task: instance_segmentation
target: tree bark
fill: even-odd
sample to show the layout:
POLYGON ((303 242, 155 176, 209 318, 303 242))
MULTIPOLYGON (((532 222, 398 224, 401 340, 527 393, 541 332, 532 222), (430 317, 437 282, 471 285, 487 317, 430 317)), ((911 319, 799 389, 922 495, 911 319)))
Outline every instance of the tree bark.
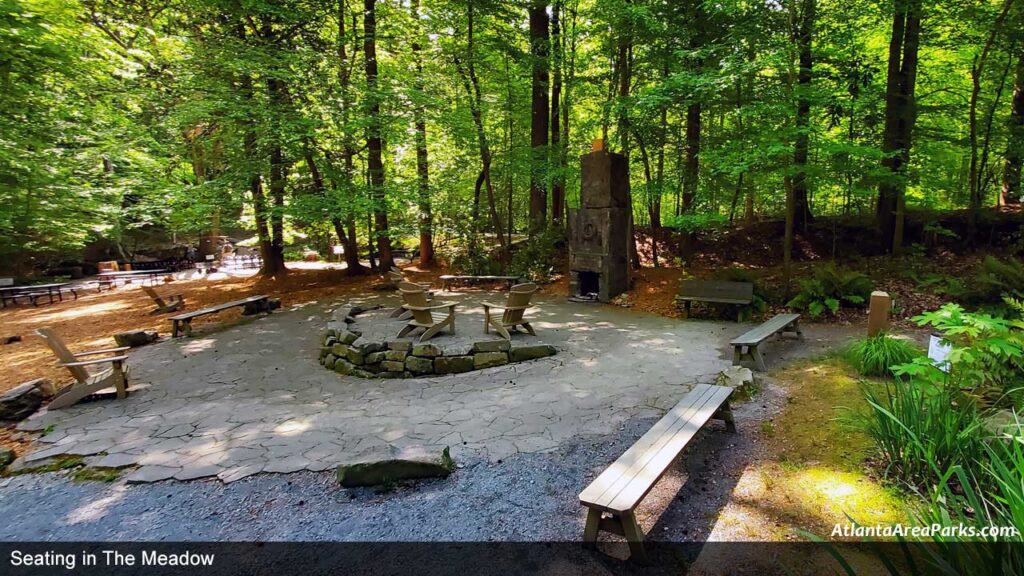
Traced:
POLYGON ((916 121, 915 91, 922 10, 921 0, 896 0, 889 49, 885 113, 885 125, 883 135, 883 154, 882 167, 890 173, 880 182, 876 214, 883 250, 899 253, 902 245, 903 211, 914 125, 916 121))
MULTIPOLYGON (((356 198, 354 157, 356 153, 353 139, 349 131, 349 120, 352 109, 351 78, 355 64, 348 54, 346 45, 348 37, 346 29, 347 5, 346 0, 339 0, 337 9, 338 31, 337 49, 338 63, 338 76, 343 133, 342 138, 341 185, 343 193, 348 196, 348 202, 343 211, 343 227, 335 226, 336 233, 343 244, 347 276, 364 275, 367 270, 359 260, 359 244, 356 227, 356 198)), ((357 27, 356 18, 353 14, 352 28, 354 32, 357 27)), ((353 53, 358 51, 357 40, 353 39, 353 53)))
MULTIPOLYGON (((699 96, 692 98, 687 107, 686 119, 685 148, 685 169, 683 177, 682 208, 683 213, 689 211, 696 199, 699 185, 699 159, 701 143, 702 121, 702 104, 699 96)), ((700 3, 694 3, 690 9, 691 33, 690 50, 700 50, 704 46, 706 21, 704 10, 700 3)), ((703 58, 693 63, 697 72, 703 68, 703 58)))
POLYGON ((382 158, 383 141, 381 136, 380 101, 376 47, 376 0, 364 0, 364 11, 363 15, 364 27, 364 61, 367 86, 367 165, 369 174, 370 194, 372 202, 380 268, 386 270, 394 266, 388 222, 387 201, 385 190, 385 176, 382 158))
MULTIPOLYGON (((432 229, 432 209, 429 182, 429 169, 425 112, 422 103, 417 103, 414 108, 415 140, 417 164, 417 200, 419 212, 418 218, 420 253, 420 265, 426 267, 434 264, 434 251, 432 229)), ((419 0, 411 0, 411 14, 416 26, 415 38, 411 45, 416 71, 414 86, 418 98, 423 98, 425 91, 420 40, 422 36, 419 21, 419 0)))
POLYGON ((531 179, 529 208, 530 232, 533 233, 545 226, 547 213, 547 192, 546 187, 550 116, 549 103, 549 64, 548 60, 550 51, 549 22, 547 11, 547 2, 543 0, 532 0, 529 9, 529 27, 532 69, 531 94, 531 179))
POLYGON ((1001 194, 1001 205, 1020 203, 1022 199, 1021 186, 1022 164, 1024 164, 1024 49, 1020 49, 1018 56, 1008 130, 1008 144, 1003 172, 1001 194))
POLYGON ((810 93, 813 75, 813 59, 812 46, 816 7, 816 0, 802 0, 800 20, 796 27, 795 33, 799 54, 798 86, 797 90, 796 137, 793 156, 795 171, 792 183, 794 207, 794 228, 806 234, 808 225, 813 218, 809 205, 807 175, 806 169, 808 160, 811 102, 810 93))
POLYGON ((563 158, 561 136, 561 122, 560 111, 565 58, 564 43, 561 26, 561 14, 563 0, 556 0, 553 8, 551 22, 551 34, 552 58, 554 71, 551 97, 550 126, 551 158, 554 169, 554 173, 551 185, 551 205, 552 223, 556 226, 560 226, 563 218, 564 190, 563 158))

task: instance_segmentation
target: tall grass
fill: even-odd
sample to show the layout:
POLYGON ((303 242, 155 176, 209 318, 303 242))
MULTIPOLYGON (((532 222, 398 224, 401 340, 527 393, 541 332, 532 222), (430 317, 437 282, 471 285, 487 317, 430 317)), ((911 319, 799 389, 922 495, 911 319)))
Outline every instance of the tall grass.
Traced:
POLYGON ((909 363, 921 355, 921 351, 909 340, 882 334, 878 336, 856 340, 845 350, 845 358, 862 376, 873 377, 892 377, 892 367, 909 363))
POLYGON ((863 392, 869 405, 868 414, 864 422, 864 429, 876 444, 887 478, 899 481, 917 490, 927 490, 947 470, 955 466, 982 460, 985 450, 983 422, 972 406, 957 406, 953 392, 943 387, 932 387, 916 382, 894 380, 886 383, 883 391, 869 385, 863 385, 863 392))

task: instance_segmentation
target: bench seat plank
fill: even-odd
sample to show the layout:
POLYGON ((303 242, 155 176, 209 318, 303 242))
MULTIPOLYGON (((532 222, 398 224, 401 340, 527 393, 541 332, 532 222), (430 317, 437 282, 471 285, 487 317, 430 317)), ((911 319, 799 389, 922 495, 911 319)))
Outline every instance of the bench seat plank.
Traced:
POLYGON ((799 319, 800 314, 781 314, 775 316, 767 321, 731 341, 732 346, 740 346, 757 345, 799 319))
POLYGON ((269 297, 264 295, 250 297, 240 300, 214 306, 174 316, 168 319, 175 321, 189 320, 198 317, 219 312, 231 308, 243 306, 250 303, 265 300, 269 297))
POLYGON ((725 387, 704 384, 696 387, 675 406, 614 463, 593 481, 580 495, 580 500, 583 504, 620 514, 634 509, 702 426, 725 404, 732 390, 725 387))

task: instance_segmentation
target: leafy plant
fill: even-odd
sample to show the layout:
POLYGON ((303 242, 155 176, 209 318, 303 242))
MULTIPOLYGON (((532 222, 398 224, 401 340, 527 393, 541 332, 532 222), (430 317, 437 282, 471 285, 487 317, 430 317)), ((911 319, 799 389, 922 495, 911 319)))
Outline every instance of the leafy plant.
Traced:
POLYGON ((827 311, 833 315, 843 307, 863 307, 867 302, 873 287, 872 281, 863 273, 840 268, 831 263, 818 267, 814 270, 813 277, 800 282, 800 292, 786 304, 798 310, 806 310, 812 318, 817 318, 827 311))
POLYGON ((980 302, 1000 302, 1004 297, 1019 298, 1024 298, 1024 263, 1012 256, 1003 261, 992 256, 987 256, 983 262, 981 271, 978 276, 976 289, 972 295, 974 300, 980 302))
POLYGON ((728 216, 724 214, 712 213, 685 213, 687 214, 673 215, 665 217, 662 223, 663 227, 687 233, 691 233, 722 228, 729 224, 728 216))
POLYGON ((984 452, 984 435, 983 422, 972 405, 964 406, 956 403, 956 396, 949 388, 929 386, 919 381, 897 379, 886 383, 881 393, 876 386, 864 385, 862 389, 869 406, 868 415, 863 424, 865 432, 872 438, 878 450, 886 478, 898 480, 916 489, 931 487, 944 470, 978 460, 984 452))
POLYGON ((564 234, 561 229, 553 226, 545 229, 515 248, 509 270, 511 273, 538 283, 545 283, 550 281, 555 269, 558 244, 564 240, 564 234))
POLYGON ((909 340, 882 334, 877 336, 858 340, 851 344, 846 351, 846 358, 862 376, 877 377, 892 377, 892 367, 910 362, 921 354, 920 350, 909 340))
MULTIPOLYGON (((739 308, 739 320, 744 321, 749 320, 754 317, 762 315, 768 311, 767 295, 759 282, 756 274, 749 270, 735 267, 729 267, 717 271, 714 275, 715 279, 724 281, 745 282, 753 284, 753 291, 751 303, 739 308)), ((729 319, 734 319, 732 312, 736 309, 732 306, 721 306, 721 315, 729 314, 729 319)))

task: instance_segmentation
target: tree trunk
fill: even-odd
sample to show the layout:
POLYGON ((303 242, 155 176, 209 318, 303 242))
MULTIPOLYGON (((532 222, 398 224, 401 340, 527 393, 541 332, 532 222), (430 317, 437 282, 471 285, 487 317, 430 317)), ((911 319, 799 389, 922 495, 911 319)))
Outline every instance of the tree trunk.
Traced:
POLYGON ((547 4, 545 0, 532 0, 529 10, 529 27, 532 66, 531 99, 531 180, 529 208, 530 228, 531 234, 542 228, 546 224, 547 194, 546 187, 550 113, 549 108, 549 65, 548 60, 550 48, 549 29, 549 20, 547 12, 547 4))
POLYGON ((1022 164, 1024 164, 1024 50, 1020 50, 1018 57, 1008 129, 1008 144, 1003 172, 1001 194, 1001 205, 1020 203, 1022 199, 1021 186, 1022 164))
MULTIPOLYGON (((366 274, 366 269, 359 260, 359 245, 356 227, 356 198, 354 157, 356 153, 352 136, 348 133, 349 119, 352 110, 351 79, 354 63, 348 56, 346 45, 348 36, 346 32, 346 19, 347 15, 346 0, 339 0, 337 9, 338 29, 337 51, 338 61, 338 78, 340 89, 340 103, 342 115, 342 125, 345 131, 342 135, 342 159, 341 184, 343 191, 348 197, 348 202, 343 211, 343 229, 335 225, 336 232, 343 244, 347 275, 352 276, 366 274)), ((353 15, 352 27, 354 32, 357 27, 356 17, 353 15)), ((358 52, 358 46, 353 38, 353 52, 358 52)))
POLYGON ((916 121, 915 91, 922 6, 920 0, 896 0, 889 49, 886 96, 882 167, 890 173, 880 183, 876 213, 883 249, 895 253, 900 251, 902 244, 903 210, 914 125, 916 121))
POLYGON ((565 53, 564 48, 564 40, 561 28, 561 11, 563 0, 556 0, 553 9, 551 21, 551 40, 554 71, 551 99, 550 124, 551 159, 554 167, 554 173, 551 185, 551 205, 552 223, 556 226, 560 226, 563 218, 562 209, 564 202, 564 188, 563 159, 561 137, 561 126, 560 107, 561 103, 565 53))
MULTIPOLYGON (((415 140, 417 164, 417 197, 419 213, 418 223, 420 242, 420 265, 426 268, 434 264, 434 252, 432 230, 432 209, 429 184, 429 169, 425 113, 422 103, 417 103, 414 108, 414 119, 416 135, 415 140)), ((418 98, 422 99, 425 91, 420 41, 421 35, 419 19, 419 0, 411 0, 411 14, 416 26, 415 39, 411 44, 411 48, 415 62, 416 72, 414 87, 418 98)))
POLYGON ((809 222, 813 219, 809 204, 806 167, 808 162, 811 100, 810 92, 812 81, 813 62, 812 45, 815 20, 816 0, 802 0, 801 17, 794 31, 799 52, 799 67, 798 76, 796 126, 797 131, 793 156, 795 171, 792 184, 793 188, 794 214, 794 228, 806 234, 809 222))
POLYGON ((383 143, 381 133, 380 108, 380 100, 378 80, 378 67, 376 49, 376 0, 364 0, 364 60, 367 85, 367 165, 369 173, 370 194, 373 205, 374 220, 379 258, 379 265, 382 270, 386 270, 394 266, 388 223, 387 202, 384 186, 385 176, 382 158, 383 143))

